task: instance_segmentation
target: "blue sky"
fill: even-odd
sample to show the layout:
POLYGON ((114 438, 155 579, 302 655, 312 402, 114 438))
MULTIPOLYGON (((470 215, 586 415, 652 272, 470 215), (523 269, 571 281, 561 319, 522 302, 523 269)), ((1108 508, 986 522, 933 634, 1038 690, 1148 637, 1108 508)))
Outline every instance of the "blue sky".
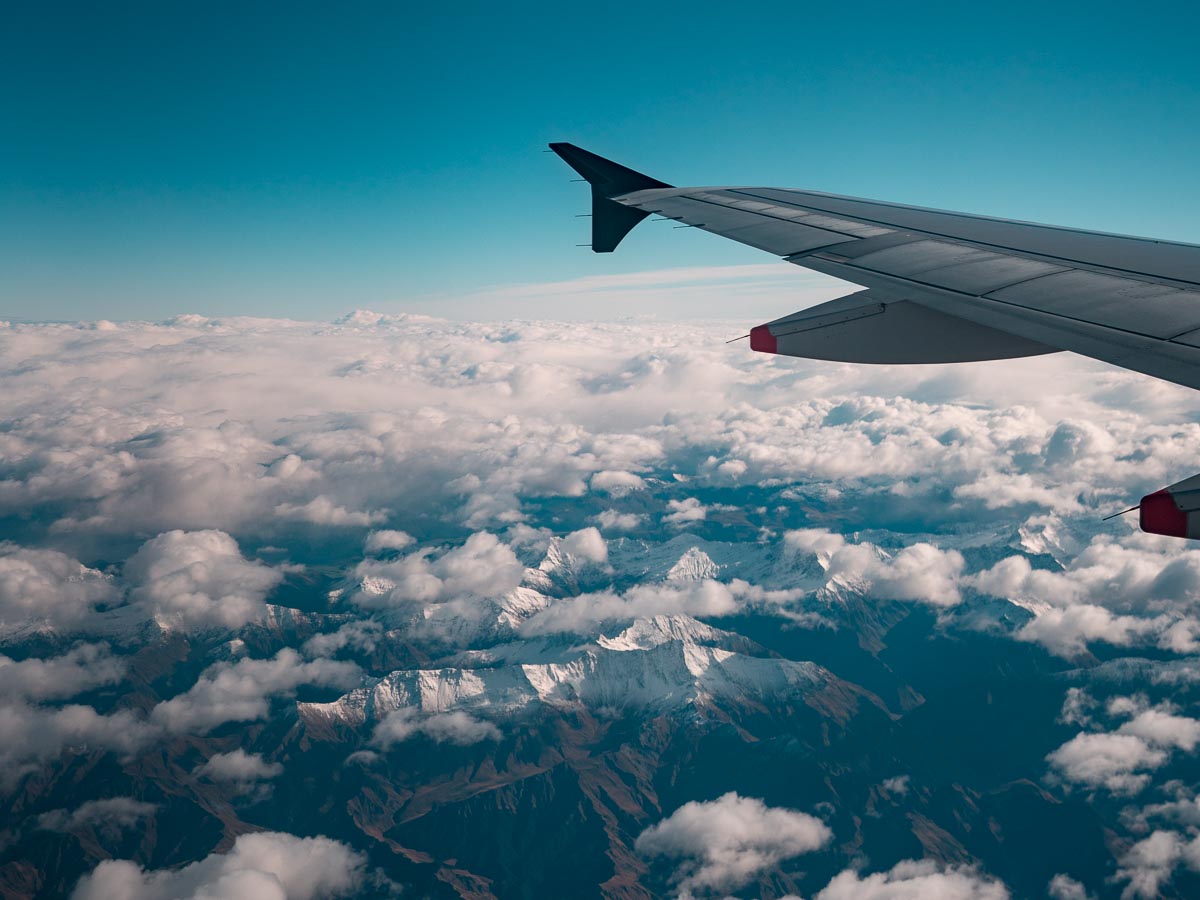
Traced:
MULTIPOLYGON (((17 319, 165 317, 180 312, 328 318, 356 307, 497 318, 527 313, 509 286, 682 267, 761 264, 770 257, 711 236, 644 224, 611 256, 575 248, 586 239, 586 190, 544 144, 571 140, 674 184, 759 184, 803 187, 904 202, 1199 242, 1200 59, 1193 46, 1200 15, 1181 4, 1137 13, 1129 5, 831 4, 645 4, 624 9, 567 4, 500 6, 466 3, 421 9, 395 4, 338 9, 268 4, 49 6, 8 12, 0 37, 0 316, 17 319)), ((568 312, 602 315, 612 307, 599 301, 568 312)))

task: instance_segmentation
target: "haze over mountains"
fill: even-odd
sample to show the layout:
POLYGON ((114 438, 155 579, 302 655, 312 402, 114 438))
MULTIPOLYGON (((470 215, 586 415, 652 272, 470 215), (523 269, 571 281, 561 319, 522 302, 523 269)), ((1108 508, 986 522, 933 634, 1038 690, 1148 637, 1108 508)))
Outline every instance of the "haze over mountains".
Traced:
POLYGON ((1188 897, 1200 892, 1199 552, 1100 517, 1195 469, 1199 432, 1189 392, 1067 356, 953 368, 860 368, 751 355, 729 323, 459 323, 357 312, 331 324, 184 316, 163 324, 11 325, 0 331, 0 694, 2 698, 0 896, 155 897, 231 896, 632 897, 1188 897))

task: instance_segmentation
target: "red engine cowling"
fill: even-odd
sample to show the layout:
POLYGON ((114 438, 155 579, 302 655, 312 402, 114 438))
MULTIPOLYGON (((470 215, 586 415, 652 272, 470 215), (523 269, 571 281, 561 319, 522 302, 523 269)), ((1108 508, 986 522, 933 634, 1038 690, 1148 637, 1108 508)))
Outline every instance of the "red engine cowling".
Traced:
POLYGON ((1143 497, 1139 505, 1139 523, 1142 530, 1149 533, 1200 540, 1200 475, 1196 475, 1158 491, 1143 497))

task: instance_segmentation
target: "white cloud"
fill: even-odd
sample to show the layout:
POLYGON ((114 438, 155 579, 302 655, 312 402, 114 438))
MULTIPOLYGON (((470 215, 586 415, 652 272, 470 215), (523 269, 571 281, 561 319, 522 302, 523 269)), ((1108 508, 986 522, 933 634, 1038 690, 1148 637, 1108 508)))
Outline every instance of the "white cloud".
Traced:
MULTIPOLYGON (((1057 774, 1066 781, 1093 787, 1104 787, 1116 794, 1135 794, 1149 782, 1149 772, 1164 765, 1176 749, 1192 753, 1200 742, 1200 721, 1178 715, 1170 705, 1149 706, 1144 696, 1111 698, 1106 707, 1107 715, 1131 717, 1113 732, 1081 733, 1046 757, 1057 774)), ((1071 711, 1073 719, 1077 710, 1095 706, 1082 700, 1086 695, 1068 693, 1064 712, 1071 711)), ((1091 724, 1091 716, 1084 715, 1083 721, 1091 724)))
POLYGON ((970 867, 942 866, 934 860, 909 860, 898 863, 890 871, 863 876, 852 870, 844 870, 816 895, 815 900, 1008 900, 1010 894, 1002 882, 982 874, 970 867))
POLYGON ((987 570, 970 576, 963 581, 979 591, 1018 602, 1035 613, 1035 618, 1017 633, 1019 639, 1037 642, 1058 655, 1073 657, 1085 652, 1090 641, 1103 641, 1119 646, 1154 645, 1184 653, 1195 652, 1200 625, 1192 615, 1200 596, 1200 553, 1187 545, 1169 545, 1143 535, 1132 535, 1119 542, 1104 534, 1092 538, 1078 553, 1069 557, 1062 572, 1034 569, 1024 557, 1008 557, 987 570))
POLYGON ((645 520, 643 515, 631 513, 623 513, 610 509, 602 510, 597 516, 596 520, 602 529, 609 530, 626 531, 635 529, 645 520))
POLYGON ((98 606, 114 602, 117 594, 111 579, 97 570, 91 569, 59 551, 23 548, 10 543, 0 543, 0 626, 15 626, 41 621, 59 625, 79 623, 98 606))
POLYGON ((477 719, 460 710, 425 714, 416 709, 404 707, 391 711, 380 720, 373 732, 371 743, 381 749, 386 750, 417 735, 422 735, 436 742, 443 742, 464 746, 486 741, 499 740, 502 736, 500 730, 492 723, 477 719))
POLYGON ((1180 749, 1189 752, 1193 751, 1200 740, 1200 721, 1174 714, 1163 708, 1153 708, 1140 711, 1133 718, 1118 728, 1118 733, 1135 735, 1157 746, 1180 749))
POLYGON ((424 550, 387 561, 367 560, 359 565, 357 572, 361 578, 373 580, 381 588, 371 591, 359 591, 354 597, 354 603, 367 608, 386 607, 402 601, 438 602, 465 596, 499 596, 518 587, 524 574, 524 567, 509 546, 490 533, 482 532, 471 535, 462 545, 451 549, 434 558, 432 550, 424 550))
POLYGON ((789 858, 820 849, 832 839, 832 832, 822 821, 808 814, 789 809, 769 807, 759 799, 742 797, 732 791, 713 801, 686 803, 665 819, 642 832, 636 843, 637 852, 645 856, 661 856, 679 861, 675 878, 684 892, 734 891, 789 858))
POLYGON ((725 343, 729 326, 690 323, 459 324, 412 317, 387 317, 336 325, 235 320, 159 325, 133 324, 85 334, 71 326, 10 326, 3 352, 5 456, 22 475, 0 483, 0 510, 58 517, 63 538, 206 529, 242 534, 286 527, 273 511, 307 521, 363 523, 385 510, 454 502, 454 514, 480 528, 520 520, 525 497, 581 495, 603 473, 644 473, 660 462, 688 475, 693 449, 722 462, 696 476, 741 482, 851 480, 860 490, 926 513, 939 497, 956 497, 945 514, 1022 506, 1060 511, 1111 502, 1169 482, 1185 467, 1200 426, 1177 424, 1187 393, 1078 360, 1042 359, 958 367, 861 367, 768 358, 725 343))
POLYGON ((264 598, 282 579, 280 572, 259 562, 245 559, 241 554, 236 541, 226 533, 212 530, 193 532, 175 530, 161 534, 145 543, 125 564, 124 576, 133 586, 132 597, 155 615, 168 617, 192 626, 213 625, 235 628, 263 615, 265 611, 264 598))
POLYGON ((384 529, 372 531, 368 534, 364 544, 364 551, 369 554, 375 554, 383 550, 403 550, 415 543, 415 539, 410 535, 402 531, 384 529))
POLYGON ((962 600, 956 583, 965 563, 962 556, 957 550, 943 550, 926 543, 916 543, 905 548, 888 560, 870 566, 864 575, 872 582, 872 589, 877 595, 893 599, 918 601, 937 606, 953 606, 962 600))
POLYGON ((646 489, 646 483, 641 477, 633 473, 624 471, 605 470, 594 474, 590 480, 590 490, 605 493, 613 497, 623 497, 633 492, 646 489))
POLYGON ((716 616, 730 615, 739 609, 739 602, 730 587, 712 580, 705 579, 696 581, 638 585, 622 594, 607 592, 581 595, 556 601, 546 609, 535 614, 524 623, 522 631, 529 635, 559 632, 585 632, 599 622, 663 615, 716 616))
POLYGON ((593 527, 589 527, 570 533, 562 539, 562 548, 576 558, 593 563, 602 564, 608 561, 608 547, 599 531, 593 527))
POLYGON ((871 594, 880 598, 917 601, 936 606, 949 607, 961 603, 960 582, 965 563, 963 556, 956 550, 943 550, 925 542, 918 542, 904 548, 894 555, 887 554, 868 542, 849 543, 840 535, 818 529, 788 531, 784 537, 785 546, 792 550, 816 556, 830 581, 860 586, 871 594))
POLYGON ((67 698, 97 686, 116 683, 122 678, 126 665, 125 661, 112 655, 107 644, 83 644, 76 646, 63 655, 44 659, 28 658, 18 662, 0 654, 0 693, 10 698, 41 700, 67 698))
MULTIPOLYGON (((793 304, 815 303, 854 288, 828 276, 785 269, 777 262, 721 266, 697 266, 615 274, 588 275, 566 281, 519 284, 491 288, 454 300, 449 308, 469 317, 489 314, 502 307, 507 315, 524 318, 561 318, 634 316, 667 319, 728 318, 730 290, 736 286, 741 313, 756 321, 771 318, 778 313, 778 296, 787 295, 793 304)), ((733 325, 727 325, 728 336, 736 336, 733 325)))
POLYGON ((345 623, 333 633, 318 634, 305 641, 302 649, 308 657, 330 657, 347 647, 369 653, 375 650, 383 636, 383 629, 380 623, 366 618, 345 623))
POLYGON ((172 733, 204 733, 225 722, 258 720, 266 717, 272 697, 291 695, 298 686, 306 684, 347 688, 359 681, 361 673, 354 663, 324 659, 304 661, 296 651, 283 648, 271 659, 244 659, 234 663, 219 663, 205 670, 196 683, 186 692, 159 704, 152 710, 151 721, 172 733))
POLYGON ((669 500, 667 504, 668 513, 663 516, 663 521, 668 524, 682 528, 692 523, 704 521, 707 516, 708 509, 697 499, 692 496, 683 500, 669 500))
POLYGON ((1185 863, 1194 870, 1200 870, 1200 836, 1189 841, 1177 832, 1156 831, 1132 845, 1119 857, 1119 867, 1114 877, 1117 882, 1128 882, 1122 893, 1123 900, 1131 898, 1153 898, 1161 896, 1161 889, 1172 877, 1175 869, 1180 863, 1185 863))
POLYGON ((146 870, 130 860, 105 860, 80 881, 72 895, 73 900, 183 900, 220 897, 224 900, 313 900, 354 895, 364 881, 365 857, 341 842, 322 837, 303 838, 275 831, 240 835, 227 853, 215 853, 180 869, 146 870))
POLYGON ((1017 639, 1040 643, 1052 652, 1065 657, 1077 656, 1085 651, 1089 642, 1101 640, 1119 646, 1129 646, 1138 638, 1156 629, 1158 622, 1131 616, 1115 615, 1102 606, 1081 603, 1063 608, 1050 608, 1039 610, 1034 618, 1017 632, 1017 639))
POLYGON ((283 773, 284 767, 281 763, 265 761, 260 754, 249 754, 240 747, 230 752, 215 754, 197 769, 197 773, 215 781, 222 781, 238 783, 247 783, 275 778, 283 773))
POLYGON ((59 755, 67 748, 89 749, 132 753, 138 750, 157 735, 157 730, 137 715, 123 709, 103 716, 90 706, 70 705, 54 708, 35 707, 19 702, 6 701, 0 705, 0 733, 8 737, 0 746, 0 781, 9 782, 21 776, 37 765, 59 755))
POLYGON ((1067 690, 1059 721, 1067 725, 1089 726, 1092 721, 1092 713, 1098 703, 1082 688, 1072 687, 1067 690))
POLYGON ((143 819, 153 814, 157 808, 155 804, 137 800, 130 797, 112 797, 88 801, 73 810, 55 810, 38 816, 37 825, 41 829, 66 832, 84 828, 98 828, 109 832, 131 828, 143 819))
POLYGON ((1092 896, 1083 884, 1067 875, 1062 873, 1054 875, 1047 887, 1047 893, 1054 900, 1092 900, 1092 896))
POLYGON ((299 521, 316 525, 331 526, 368 527, 386 521, 387 512, 382 510, 360 511, 349 510, 322 495, 302 504, 283 503, 275 507, 275 514, 283 519, 299 521))
POLYGON ((1153 747, 1140 737, 1130 734, 1084 733, 1078 735, 1048 755, 1047 759, 1063 779, 1093 788, 1104 787, 1116 794, 1133 794, 1145 787, 1150 778, 1144 771, 1158 768, 1167 761, 1168 755, 1164 750, 1153 747))

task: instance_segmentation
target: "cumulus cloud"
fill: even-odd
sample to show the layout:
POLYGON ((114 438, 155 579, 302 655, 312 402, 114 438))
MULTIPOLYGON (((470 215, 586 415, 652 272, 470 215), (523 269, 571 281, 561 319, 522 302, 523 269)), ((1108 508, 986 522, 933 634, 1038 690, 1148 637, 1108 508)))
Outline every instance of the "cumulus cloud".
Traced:
POLYGON ((59 755, 67 748, 134 753, 155 737, 158 731, 135 714, 123 709, 103 716, 90 706, 70 705, 54 708, 38 707, 19 702, 0 703, 0 733, 8 737, 0 746, 0 780, 8 782, 20 777, 37 765, 59 755))
MULTIPOLYGON (((1165 764, 1174 750, 1193 752, 1200 741, 1200 721, 1178 715, 1168 703, 1150 707, 1143 696, 1111 698, 1105 711, 1111 716, 1130 716, 1113 732, 1081 733, 1047 756, 1055 773, 1066 781, 1094 788, 1103 787, 1117 794, 1135 794, 1149 783, 1149 772, 1165 764)), ((1074 710, 1083 705, 1080 694, 1068 694, 1066 709, 1074 710)))
POLYGON ((1089 642, 1101 640, 1117 646, 1130 646, 1136 639, 1159 629, 1161 622, 1130 616, 1115 615, 1103 606, 1081 603, 1063 608, 1049 608, 1038 610, 1034 618, 1017 632, 1016 637, 1021 640, 1039 643, 1055 654, 1067 657, 1076 656, 1086 651, 1089 642))
POLYGON ((1177 832, 1165 831, 1155 831, 1147 837, 1131 845, 1118 859, 1119 867, 1114 877, 1117 882, 1127 882, 1122 894, 1123 900, 1130 898, 1152 898, 1161 896, 1161 889, 1172 877, 1177 866, 1184 863, 1194 870, 1200 870, 1200 837, 1188 840, 1177 832))
POLYGON ((415 552, 390 561, 366 560, 358 566, 357 573, 372 588, 355 593, 354 602, 365 608, 383 608, 404 601, 437 602, 465 596, 498 596, 516 588, 524 575, 524 567, 510 547, 492 533, 480 532, 470 536, 462 545, 450 549, 435 557, 432 549, 415 552))
POLYGON ((598 623, 613 620, 622 620, 661 615, 720 616, 730 615, 739 609, 739 602, 730 586, 708 579, 696 581, 638 585, 622 594, 607 592, 580 595, 560 600, 529 618, 522 626, 522 632, 529 635, 559 632, 585 632, 598 623))
POLYGON ((1068 557, 1062 571, 1034 569, 1025 557, 1008 557, 987 570, 969 576, 964 582, 982 592, 1014 601, 1032 611, 1036 617, 1018 632, 1017 638, 1040 643, 1058 655, 1069 657, 1082 653, 1091 641, 1102 641, 1118 646, 1146 644, 1185 653, 1196 652, 1200 625, 1193 615, 1200 596, 1200 553, 1188 546, 1168 545, 1138 534, 1119 542, 1107 534, 1093 537, 1078 553, 1068 557))
POLYGON ((646 489, 646 482, 639 476, 631 472, 607 470, 595 473, 590 480, 590 490, 604 493, 614 497, 623 497, 633 492, 646 489))
POLYGON ((73 900, 185 900, 204 897, 231 900, 312 900, 353 895, 365 881, 365 857, 343 843, 323 837, 302 838, 276 831, 240 835, 227 853, 215 853, 180 869, 147 870, 129 860, 105 860, 79 882, 72 895, 73 900))
POLYGON ((37 826, 44 830, 68 832, 84 828, 98 828, 110 833, 130 828, 154 813, 157 808, 155 804, 137 800, 130 797, 113 797, 87 801, 74 810, 53 810, 38 817, 37 826))
POLYGON ((704 521, 709 510, 696 498, 691 497, 681 500, 669 500, 667 504, 668 513, 663 516, 663 522, 681 528, 693 523, 704 521))
POLYGON ((1059 775, 1067 781, 1092 787, 1104 787, 1116 794, 1133 794, 1145 787, 1149 780, 1146 770, 1159 768, 1167 761, 1168 755, 1164 750, 1153 747, 1140 737, 1130 734, 1084 733, 1078 735, 1048 755, 1047 759, 1059 775))
POLYGON ((387 512, 382 510, 368 511, 359 511, 349 510, 323 495, 302 504, 283 503, 275 507, 275 514, 283 519, 305 522, 313 525, 332 526, 367 527, 386 521, 387 512))
POLYGON ((466 746, 484 741, 499 740, 502 736, 500 730, 492 723, 477 719, 460 710, 425 714, 416 709, 404 707, 391 711, 380 720, 373 731, 371 743, 384 751, 419 734, 434 741, 466 746))
POLYGON ((1062 873, 1054 875, 1047 887, 1047 893, 1054 900, 1092 900, 1092 896, 1083 884, 1067 875, 1062 873))
POLYGON ((1157 746, 1181 749, 1188 752, 1193 751, 1200 740, 1200 721, 1174 714, 1167 708, 1159 707, 1140 711, 1129 721, 1118 727, 1118 733, 1135 735, 1157 746))
POLYGON ((197 773, 212 780, 244 784, 274 778, 282 774, 284 767, 281 763, 265 761, 260 754, 249 754, 240 747, 230 752, 215 754, 197 769, 197 773))
POLYGON ((832 839, 832 833, 824 822, 808 814, 789 809, 769 807, 760 800, 730 792, 713 801, 686 803, 665 819, 642 832, 636 842, 636 851, 645 856, 659 856, 678 861, 675 878, 682 891, 721 892, 735 890, 789 858, 820 849, 832 839))
POLYGON ((635 529, 643 522, 645 517, 641 514, 629 513, 623 513, 610 509, 602 510, 596 517, 596 521, 605 530, 627 531, 635 529))
POLYGON ((785 544, 794 551, 811 553, 817 557, 829 580, 859 587, 877 597, 921 602, 936 606, 950 607, 962 602, 959 583, 965 564, 962 554, 955 550, 943 550, 924 542, 914 543, 891 556, 868 542, 852 543, 840 535, 820 529, 789 531, 785 536, 785 544))
POLYGON ((77 624, 98 606, 113 602, 117 597, 117 592, 110 577, 58 551, 17 547, 11 543, 0 543, 0 626, 18 626, 41 621, 57 625, 77 624))
POLYGON ((364 551, 369 554, 375 554, 385 550, 403 550, 415 543, 415 539, 404 531, 382 529, 369 532, 364 543, 364 551))
POLYGON ((608 560, 608 547, 600 533, 595 527, 589 527, 568 534, 562 541, 562 548, 575 558, 600 565, 608 560))
POLYGON ((303 644, 303 652, 310 657, 330 657, 347 648, 370 653, 376 649, 383 635, 383 629, 380 623, 370 619, 350 621, 338 628, 335 632, 315 635, 303 644))
POLYGON ((281 572, 262 563, 245 559, 241 554, 236 541, 226 533, 212 530, 189 532, 176 530, 164 533, 146 542, 125 564, 123 576, 133 585, 132 598, 156 615, 177 619, 187 625, 237 627, 265 614, 264 598, 282 579, 281 572))
POLYGON ((80 643, 62 656, 46 658, 28 658, 17 662, 0 654, 0 693, 10 698, 24 698, 38 701, 70 697, 92 688, 118 682, 123 676, 126 665, 124 660, 113 656, 107 644, 80 643))
POLYGON ((258 720, 267 717, 272 697, 289 696, 302 684, 346 688, 356 684, 362 674, 354 663, 320 658, 306 661, 294 650, 282 649, 271 659, 243 659, 234 663, 219 663, 206 670, 189 690, 156 706, 151 712, 151 721, 172 733, 204 733, 225 722, 258 720))
POLYGON ((852 870, 843 871, 816 895, 815 900, 1008 900, 1010 894, 1002 882, 987 876, 970 867, 942 866, 934 860, 909 860, 898 863, 890 871, 863 876, 852 870))

